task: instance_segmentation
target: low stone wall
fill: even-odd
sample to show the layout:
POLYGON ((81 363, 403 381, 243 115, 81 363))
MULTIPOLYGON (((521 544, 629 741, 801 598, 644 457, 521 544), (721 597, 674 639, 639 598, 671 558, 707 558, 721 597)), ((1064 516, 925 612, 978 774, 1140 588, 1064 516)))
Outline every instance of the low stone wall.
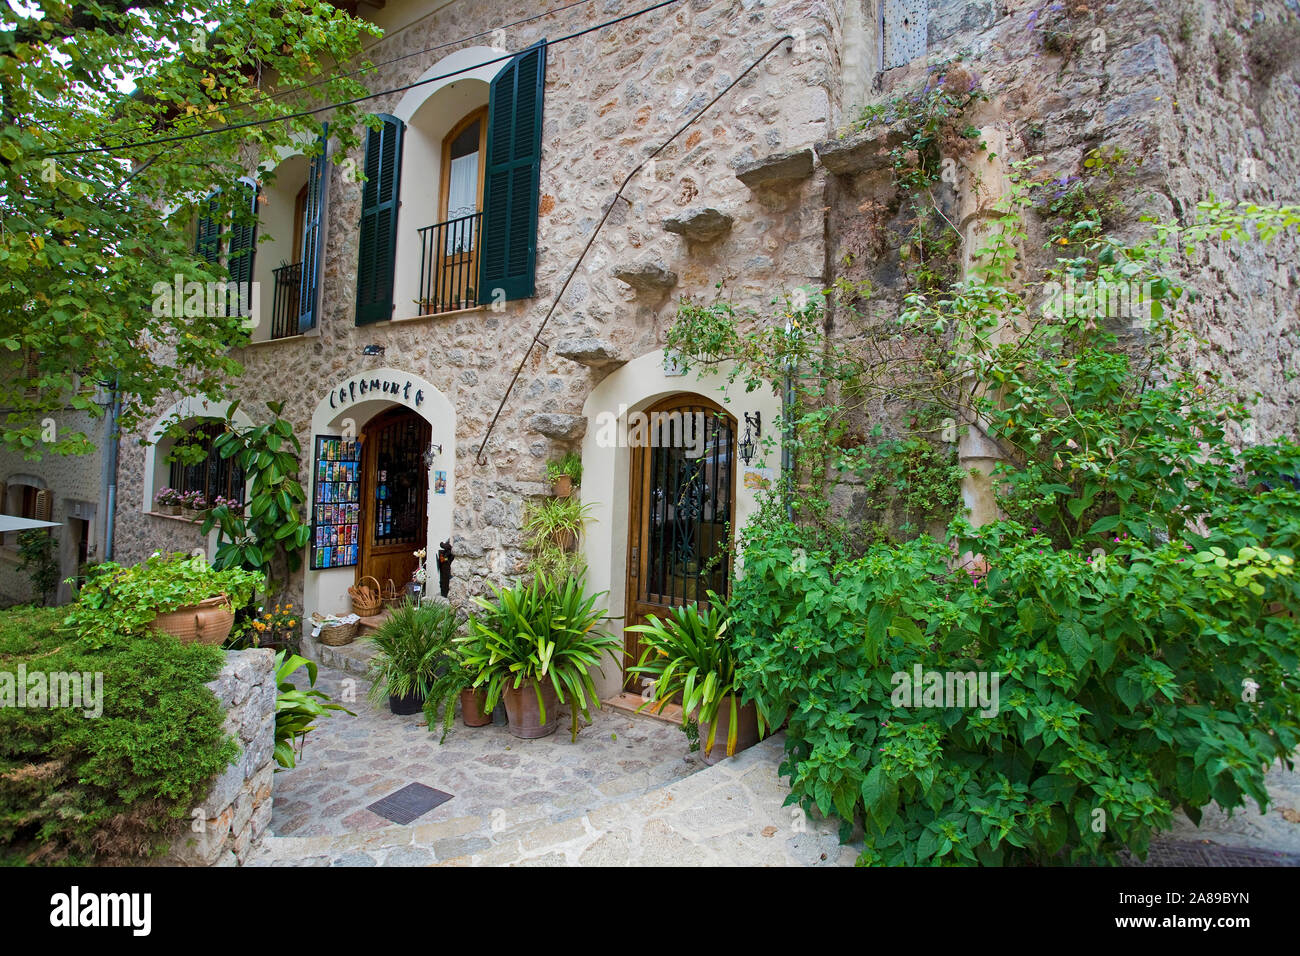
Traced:
POLYGON ((162 864, 189 866, 241 866, 270 823, 272 812, 272 779, 275 766, 273 758, 277 691, 274 676, 274 654, 269 648, 227 652, 227 660, 217 678, 208 684, 227 713, 223 729, 237 739, 242 753, 214 782, 204 801, 195 809, 189 828, 177 838, 162 864))

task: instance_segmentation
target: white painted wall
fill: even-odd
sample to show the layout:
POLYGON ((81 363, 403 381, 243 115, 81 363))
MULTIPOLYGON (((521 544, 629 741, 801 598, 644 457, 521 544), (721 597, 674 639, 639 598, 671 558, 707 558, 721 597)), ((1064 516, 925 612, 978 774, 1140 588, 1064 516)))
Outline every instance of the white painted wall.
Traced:
MULTIPOLYGON (((581 545, 588 569, 589 592, 609 591, 606 600, 610 615, 619 619, 625 612, 630 456, 626 443, 628 413, 641 410, 668 396, 682 393, 706 397, 723 406, 738 422, 738 440, 744 433, 744 412, 761 412, 765 438, 775 426, 781 410, 781 398, 770 388, 746 394, 743 381, 730 386, 726 381, 727 368, 676 375, 665 373, 663 349, 641 356, 612 373, 593 389, 582 409, 589 422, 581 451, 583 463, 582 501, 590 505, 593 517, 581 545), (608 446, 601 440, 600 412, 620 413, 617 446, 608 446)), ((740 531, 758 509, 758 492, 745 486, 741 465, 736 486, 734 535, 740 531)), ((618 693, 621 683, 620 666, 609 664, 595 682, 602 698, 618 693)), ((779 476, 779 453, 772 453, 765 462, 757 456, 751 466, 767 465, 779 476)), ((741 574, 741 562, 737 555, 735 574, 741 574)), ((621 634, 622 622, 617 620, 613 626, 621 634)))
MULTIPOLYGON (((439 542, 451 538, 455 480, 455 408, 443 393, 425 379, 395 368, 384 367, 359 371, 330 383, 331 387, 318 402, 312 417, 310 434, 302 437, 312 478, 306 488, 309 504, 314 498, 315 436, 356 436, 373 416, 398 404, 410 408, 427 420, 432 427, 431 442, 442 445, 443 451, 429 470, 426 550, 430 581, 437 582, 434 558, 439 542), (348 389, 348 385, 363 378, 412 384, 408 394, 368 393, 362 398, 344 400, 339 397, 339 389, 348 389), (446 471, 447 486, 445 495, 434 494, 433 471, 446 471), (416 398, 420 392, 423 398, 417 405, 416 398)), ((308 619, 313 612, 346 614, 351 610, 347 590, 356 580, 356 567, 313 570, 305 566, 303 590, 304 617, 308 619)))

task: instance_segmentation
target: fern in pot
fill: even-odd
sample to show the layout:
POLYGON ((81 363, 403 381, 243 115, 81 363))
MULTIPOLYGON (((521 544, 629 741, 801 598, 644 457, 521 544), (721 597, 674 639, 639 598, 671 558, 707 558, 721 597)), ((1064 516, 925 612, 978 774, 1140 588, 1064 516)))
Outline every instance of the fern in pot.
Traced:
POLYGON ((367 638, 378 651, 369 664, 368 678, 372 681, 369 696, 377 706, 387 697, 389 706, 394 714, 406 715, 420 712, 440 674, 448 669, 448 657, 453 654, 458 626, 454 609, 448 605, 437 603, 420 605, 404 602, 391 610, 376 632, 367 638))

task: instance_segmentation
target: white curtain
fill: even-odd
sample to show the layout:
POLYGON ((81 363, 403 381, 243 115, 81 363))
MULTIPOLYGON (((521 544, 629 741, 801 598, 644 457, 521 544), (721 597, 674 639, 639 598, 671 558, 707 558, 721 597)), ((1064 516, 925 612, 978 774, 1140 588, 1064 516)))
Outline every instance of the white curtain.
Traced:
MULTIPOLYGON (((470 215, 476 211, 478 198, 478 173, 479 157, 477 152, 453 159, 450 165, 447 219, 452 221, 470 215)), ((450 255, 471 250, 473 240, 472 221, 467 220, 448 227, 446 243, 446 254, 450 255)))

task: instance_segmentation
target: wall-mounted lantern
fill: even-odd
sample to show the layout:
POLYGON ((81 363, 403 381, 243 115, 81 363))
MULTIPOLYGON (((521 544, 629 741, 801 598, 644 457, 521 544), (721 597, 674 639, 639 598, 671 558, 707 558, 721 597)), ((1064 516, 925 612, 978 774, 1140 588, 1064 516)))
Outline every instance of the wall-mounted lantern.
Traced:
POLYGON ((756 411, 752 413, 744 413, 746 432, 739 444, 739 455, 746 466, 750 465, 756 451, 756 439, 761 437, 761 412, 756 411))
POLYGON ((442 452, 443 444, 430 442, 424 451, 423 456, 423 461, 426 468, 431 469, 442 452))

